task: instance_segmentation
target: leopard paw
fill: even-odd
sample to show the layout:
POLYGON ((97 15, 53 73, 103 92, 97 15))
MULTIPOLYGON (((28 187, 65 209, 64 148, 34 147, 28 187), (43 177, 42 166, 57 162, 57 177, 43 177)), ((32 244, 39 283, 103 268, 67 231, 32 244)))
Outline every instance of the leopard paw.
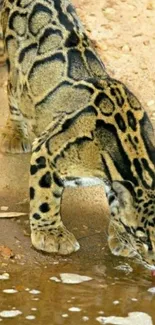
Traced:
POLYGON ((31 236, 31 240, 33 245, 36 249, 44 251, 50 253, 57 253, 61 255, 65 255, 70 254, 79 250, 80 246, 73 234, 68 231, 64 226, 51 230, 50 233, 43 231, 38 230, 38 231, 34 230, 32 231, 31 236))

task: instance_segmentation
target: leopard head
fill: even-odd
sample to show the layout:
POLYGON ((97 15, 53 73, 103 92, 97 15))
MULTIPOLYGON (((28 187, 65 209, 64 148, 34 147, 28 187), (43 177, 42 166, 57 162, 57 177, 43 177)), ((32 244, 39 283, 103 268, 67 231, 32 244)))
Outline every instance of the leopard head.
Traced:
POLYGON ((122 256, 133 257, 133 256, 147 268, 155 271, 155 190, 147 190, 139 187, 135 188, 131 182, 127 181, 114 181, 111 187, 106 186, 106 192, 110 208, 111 216, 109 228, 109 246, 113 254, 122 256))

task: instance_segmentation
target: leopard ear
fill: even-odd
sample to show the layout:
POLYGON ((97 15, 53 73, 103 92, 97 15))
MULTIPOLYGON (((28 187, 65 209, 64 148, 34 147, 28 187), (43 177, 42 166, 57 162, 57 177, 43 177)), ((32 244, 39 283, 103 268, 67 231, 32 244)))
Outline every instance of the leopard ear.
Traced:
POLYGON ((125 207, 130 206, 132 204, 133 206, 133 202, 135 194, 134 189, 134 185, 129 181, 114 181, 112 184, 112 188, 116 194, 119 202, 120 206, 124 208, 125 207))

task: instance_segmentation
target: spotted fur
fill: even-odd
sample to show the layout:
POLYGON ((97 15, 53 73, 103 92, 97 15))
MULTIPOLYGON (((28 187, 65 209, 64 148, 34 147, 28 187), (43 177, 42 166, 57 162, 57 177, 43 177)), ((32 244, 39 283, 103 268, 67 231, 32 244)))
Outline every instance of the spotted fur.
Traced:
POLYGON ((61 219, 60 209, 62 194, 65 186, 92 186, 100 183, 104 185, 111 212, 108 243, 111 250, 115 255, 136 256, 146 267, 155 268, 155 144, 152 126, 146 113, 138 100, 124 84, 110 77, 88 38, 72 5, 69 0, 5 0, 2 16, 2 21, 9 73, 8 90, 10 113, 2 138, 2 150, 8 152, 27 152, 31 150, 31 144, 34 139, 32 152, 30 172, 30 218, 32 243, 38 250, 68 254, 80 248, 74 236, 65 227, 61 219))

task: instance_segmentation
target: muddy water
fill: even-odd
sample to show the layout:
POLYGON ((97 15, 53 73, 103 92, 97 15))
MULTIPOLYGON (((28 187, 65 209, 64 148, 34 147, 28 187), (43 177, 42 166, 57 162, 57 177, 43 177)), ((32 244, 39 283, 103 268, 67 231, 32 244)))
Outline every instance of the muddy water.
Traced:
MULTIPOLYGON (((128 313, 133 312, 143 312, 151 316, 152 320, 152 325, 155 320, 155 296, 147 290, 154 287, 155 283, 148 272, 135 265, 131 265, 130 260, 126 265, 124 260, 113 258, 106 249, 105 253, 105 257, 102 261, 98 260, 91 263, 86 260, 79 264, 73 259, 56 259, 48 265, 42 265, 37 262, 32 266, 18 264, 12 264, 5 269, 4 265, 1 274, 7 271, 9 279, 5 280, 0 280, 0 312, 5 310, 21 314, 11 318, 7 317, 0 317, 1 323, 14 325, 15 324, 27 324, 31 323, 39 325, 42 324, 52 325, 63 324, 71 325, 90 324, 99 324, 98 320, 111 315, 127 317, 128 313), (69 284, 63 283, 60 276, 63 273, 71 273, 90 277, 89 281, 77 284, 69 284), (6 289, 14 289, 13 291, 6 289)), ((142 318, 139 324, 148 324, 142 318)), ((134 324, 132 323, 114 323, 109 324, 134 324)))

